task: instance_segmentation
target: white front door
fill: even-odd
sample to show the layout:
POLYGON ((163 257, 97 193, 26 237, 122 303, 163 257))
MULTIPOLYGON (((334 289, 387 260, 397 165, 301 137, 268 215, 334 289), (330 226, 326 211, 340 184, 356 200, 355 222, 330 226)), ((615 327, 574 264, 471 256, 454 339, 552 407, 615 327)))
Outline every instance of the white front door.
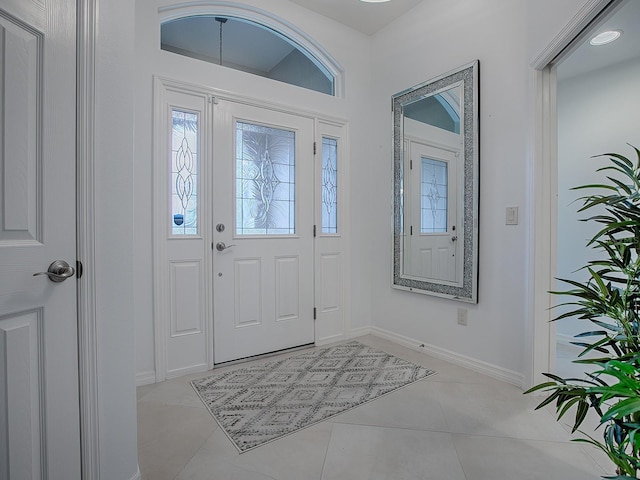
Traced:
POLYGON ((463 238, 461 222, 458 221, 458 209, 457 194, 459 186, 458 165, 459 153, 451 149, 410 141, 410 181, 408 186, 410 202, 406 209, 408 216, 409 249, 406 257, 405 271, 412 276, 453 283, 461 282, 461 260, 460 246, 462 242, 457 240, 463 238))
POLYGON ((314 119, 218 99, 214 107, 213 166, 213 245, 214 350, 215 364, 314 342, 313 297, 314 292, 313 211, 313 163, 314 119))
POLYGON ((75 81, 75 1, 4 0, 0 9, 0 164, 0 336, 0 478, 13 480, 32 479, 66 480, 80 478, 80 455, 76 283, 69 268, 57 268, 60 282, 54 282, 46 275, 32 275, 47 270, 54 260, 62 260, 75 267, 76 250, 75 181, 75 81))

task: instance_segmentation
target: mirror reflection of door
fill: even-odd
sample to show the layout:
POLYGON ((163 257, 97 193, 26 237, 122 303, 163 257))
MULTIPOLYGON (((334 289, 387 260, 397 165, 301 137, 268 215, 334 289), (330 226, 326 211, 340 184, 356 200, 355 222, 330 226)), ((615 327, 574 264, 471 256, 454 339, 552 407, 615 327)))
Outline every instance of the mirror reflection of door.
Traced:
POLYGON ((461 107, 460 103, 461 85, 456 86, 416 101, 405 106, 403 124, 405 160, 404 225, 405 241, 403 263, 403 271, 406 276, 437 281, 444 284, 457 285, 462 282, 464 226, 461 197, 463 190, 461 157, 463 138, 460 132, 461 107))
POLYGON ((414 141, 409 141, 410 155, 408 191, 409 199, 407 242, 405 273, 409 275, 448 282, 457 282, 459 250, 458 209, 457 193, 458 189, 457 175, 458 152, 440 147, 427 145, 414 141))
POLYGON ((478 60, 470 64, 400 92, 392 97, 393 133, 394 212, 393 235, 393 288, 477 303, 478 209, 479 168, 478 134, 478 60))

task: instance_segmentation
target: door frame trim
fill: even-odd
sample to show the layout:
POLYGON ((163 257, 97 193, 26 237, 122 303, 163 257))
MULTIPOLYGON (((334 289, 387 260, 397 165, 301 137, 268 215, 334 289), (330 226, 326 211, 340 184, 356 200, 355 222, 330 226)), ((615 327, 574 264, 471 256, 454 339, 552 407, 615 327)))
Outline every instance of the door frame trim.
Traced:
MULTIPOLYGON (((298 116, 314 120, 317 128, 317 121, 345 127, 345 135, 348 137, 347 120, 339 117, 286 105, 274 103, 216 88, 193 84, 159 75, 154 75, 153 80, 153 152, 154 159, 162 152, 161 140, 155 127, 162 124, 160 103, 163 97, 162 91, 176 91, 190 94, 207 95, 213 103, 216 98, 249 106, 298 116)), ((166 314, 162 305, 157 272, 159 259, 157 242, 154 240, 153 268, 156 273, 154 281, 153 309, 154 335, 155 383, 167 379, 166 336, 166 314)), ((350 301, 344 300, 344 310, 342 334, 322 340, 318 335, 318 324, 314 326, 316 344, 322 344, 345 339, 348 335, 350 324, 350 301)), ((343 228, 342 236, 345 240, 344 253, 346 266, 342 273, 343 282, 346 287, 343 293, 345 299, 349 298, 350 278, 349 227, 347 223, 343 228)), ((206 319, 209 369, 214 368, 213 351, 213 315, 206 319)), ((344 203, 342 209, 346 223, 349 218, 349 206, 347 192, 343 195, 344 203)), ((208 284, 212 286, 212 260, 209 254, 207 268, 208 284)), ((155 206, 153 206, 154 223, 153 236, 164 235, 164 231, 160 230, 155 219, 155 206)), ((348 159, 344 164, 342 171, 346 185, 349 180, 348 159)), ((205 246, 212 241, 212 232, 205 232, 205 246)), ((152 189, 155 201, 158 186, 154 185, 152 189)), ((348 156, 348 138, 345 137, 345 151, 348 156)), ((314 259, 314 277, 317 274, 314 259)))
POLYGON ((556 78, 552 63, 588 26, 606 8, 616 0, 589 0, 531 63, 533 78, 532 155, 529 162, 529 193, 531 213, 529 220, 529 251, 528 268, 529 273, 528 300, 528 319, 525 338, 532 339, 527 342, 525 350, 525 388, 545 381, 542 372, 552 371, 555 365, 555 328, 551 321, 551 296, 548 292, 553 289, 554 281, 557 228, 555 206, 555 199, 557 192, 557 139, 556 78))
MULTIPOLYGON (((95 212, 95 121, 96 115, 95 82, 97 11, 97 0, 77 0, 76 50, 76 176, 77 258, 86 267, 95 265, 95 243, 96 235, 95 212)), ((97 346, 98 332, 96 320, 96 280, 94 268, 84 268, 81 278, 77 279, 78 327, 78 349, 81 455, 81 471, 83 479, 100 479, 100 433, 98 395, 98 355, 97 346)))

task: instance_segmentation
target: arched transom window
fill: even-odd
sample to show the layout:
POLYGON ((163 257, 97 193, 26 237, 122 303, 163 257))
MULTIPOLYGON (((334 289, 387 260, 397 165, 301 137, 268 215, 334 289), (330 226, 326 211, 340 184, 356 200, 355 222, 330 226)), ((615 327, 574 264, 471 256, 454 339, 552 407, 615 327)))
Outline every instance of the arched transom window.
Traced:
POLYGON ((335 77, 327 67, 306 49, 283 33, 263 24, 254 21, 227 15, 193 15, 167 21, 161 24, 161 49, 167 51, 216 64, 331 95, 336 95, 335 77))

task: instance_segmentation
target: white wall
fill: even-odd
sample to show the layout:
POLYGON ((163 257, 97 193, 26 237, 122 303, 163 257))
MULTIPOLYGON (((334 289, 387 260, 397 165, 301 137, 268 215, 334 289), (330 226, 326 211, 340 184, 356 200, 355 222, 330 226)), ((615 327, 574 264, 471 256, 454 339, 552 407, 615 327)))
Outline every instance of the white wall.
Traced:
MULTIPOLYGON (((637 86, 640 75, 640 59, 558 82, 558 277, 581 280, 589 277, 582 272, 573 273, 599 253, 584 246, 599 228, 592 222, 579 222, 593 213, 576 213, 582 203, 574 200, 590 192, 570 191, 575 186, 606 181, 603 173, 597 173, 596 169, 609 163, 607 157, 591 158, 595 155, 606 153, 619 153, 635 160, 635 153, 627 144, 640 146, 640 133, 637 126, 636 112, 640 109, 640 91, 637 86)), ((571 318, 557 322, 558 335, 572 336, 589 328, 593 324, 571 318)), ((567 284, 560 284, 559 288, 567 289, 567 284)), ((567 301, 567 297, 557 299, 567 301)), ((563 70, 561 64, 557 71, 563 70)))
MULTIPOLYGON (((159 50, 159 31, 158 6, 176 3, 165 0, 138 0, 136 4, 136 149, 134 170, 135 182, 135 243, 134 278, 136 286, 135 316, 136 320, 136 365, 139 382, 152 381, 154 369, 153 341, 152 252, 152 205, 151 201, 152 155, 152 77, 156 75, 231 92, 348 120, 350 137, 350 169, 355 180, 350 190, 352 211, 360 212, 366 209, 368 186, 360 181, 361 172, 368 169, 371 159, 376 153, 368 141, 370 129, 370 38, 344 26, 284 0, 245 0, 243 4, 265 10, 292 24, 312 38, 330 53, 345 70, 345 98, 337 98, 163 51, 159 50)), ((367 272, 368 258, 364 257, 361 245, 367 242, 365 220, 360 214, 351 216, 351 267, 353 278, 350 323, 355 328, 367 325, 370 319, 370 291, 367 272)))
POLYGON ((320 43, 346 69, 346 99, 332 98, 277 83, 266 84, 236 71, 183 58, 158 50, 157 0, 136 1, 136 64, 135 261, 134 265, 137 371, 141 378, 154 371, 151 277, 151 75, 155 73, 253 96, 345 117, 350 123, 351 167, 351 218, 352 328, 373 326, 381 332, 386 331, 487 366, 516 383, 522 382, 527 368, 530 339, 526 338, 529 316, 532 234, 528 229, 533 201, 530 197, 533 135, 533 71, 530 64, 588 2, 584 0, 458 0, 426 0, 393 24, 370 38, 283 0, 244 0, 246 4, 267 10, 292 23, 320 43), (481 143, 479 304, 471 305, 391 289, 392 175, 390 95, 475 60, 480 59, 481 143), (504 226, 506 206, 520 206, 520 225, 504 226), (469 325, 463 328, 456 323, 457 307, 469 308, 469 325))
POLYGON ((530 360, 525 352, 530 351, 527 323, 531 321, 529 307, 532 266, 529 262, 531 239, 529 225, 533 201, 530 197, 533 135, 533 72, 530 62, 539 55, 587 2, 582 1, 462 0, 454 3, 443 0, 426 0, 405 16, 373 37, 375 119, 382 119, 371 138, 380 139, 381 165, 371 173, 374 184, 388 185, 387 194, 376 197, 367 215, 375 233, 369 254, 373 260, 372 323, 375 327, 414 341, 434 346, 435 350, 465 361, 465 356, 514 382, 522 382, 530 360), (387 252, 391 252, 391 236, 378 233, 390 231, 391 165, 386 159, 391 158, 389 127, 388 99, 394 93, 474 60, 480 59, 480 205, 479 304, 470 305, 390 289, 391 262, 387 252), (520 206, 520 225, 505 226, 505 210, 507 206, 520 206), (469 325, 465 327, 456 324, 457 307, 469 308, 469 325))
MULTIPOLYGON (((523 369, 522 353, 524 341, 526 261, 525 199, 526 185, 526 65, 523 2, 510 0, 462 1, 431 0, 422 3, 403 18, 374 37, 373 50, 376 54, 375 75, 376 118, 389 119, 388 100, 392 94, 478 59, 480 63, 480 196, 479 304, 473 305, 390 289, 391 265, 388 254, 381 257, 374 267, 373 325, 452 353, 473 358, 508 371, 516 382, 523 369), (520 206, 520 226, 505 226, 505 210, 506 206, 520 206), (469 308, 468 327, 457 325, 457 307, 469 308)), ((385 155, 382 166, 376 170, 374 182, 391 187, 391 145, 387 122, 379 124, 378 138, 385 155)), ((376 224, 375 231, 390 232, 390 194, 376 198, 372 212, 382 212, 369 220, 376 224)), ((381 252, 391 252, 391 235, 376 235, 374 248, 381 252)))
POLYGON ((128 480, 134 478, 138 471, 137 465, 134 333, 133 232, 132 210, 134 185, 133 178, 133 51, 134 13, 133 4, 128 0, 100 0, 96 2, 99 13, 96 44, 96 99, 95 172, 96 264, 85 266, 96 270, 96 310, 98 365, 99 466, 101 479, 128 480))

